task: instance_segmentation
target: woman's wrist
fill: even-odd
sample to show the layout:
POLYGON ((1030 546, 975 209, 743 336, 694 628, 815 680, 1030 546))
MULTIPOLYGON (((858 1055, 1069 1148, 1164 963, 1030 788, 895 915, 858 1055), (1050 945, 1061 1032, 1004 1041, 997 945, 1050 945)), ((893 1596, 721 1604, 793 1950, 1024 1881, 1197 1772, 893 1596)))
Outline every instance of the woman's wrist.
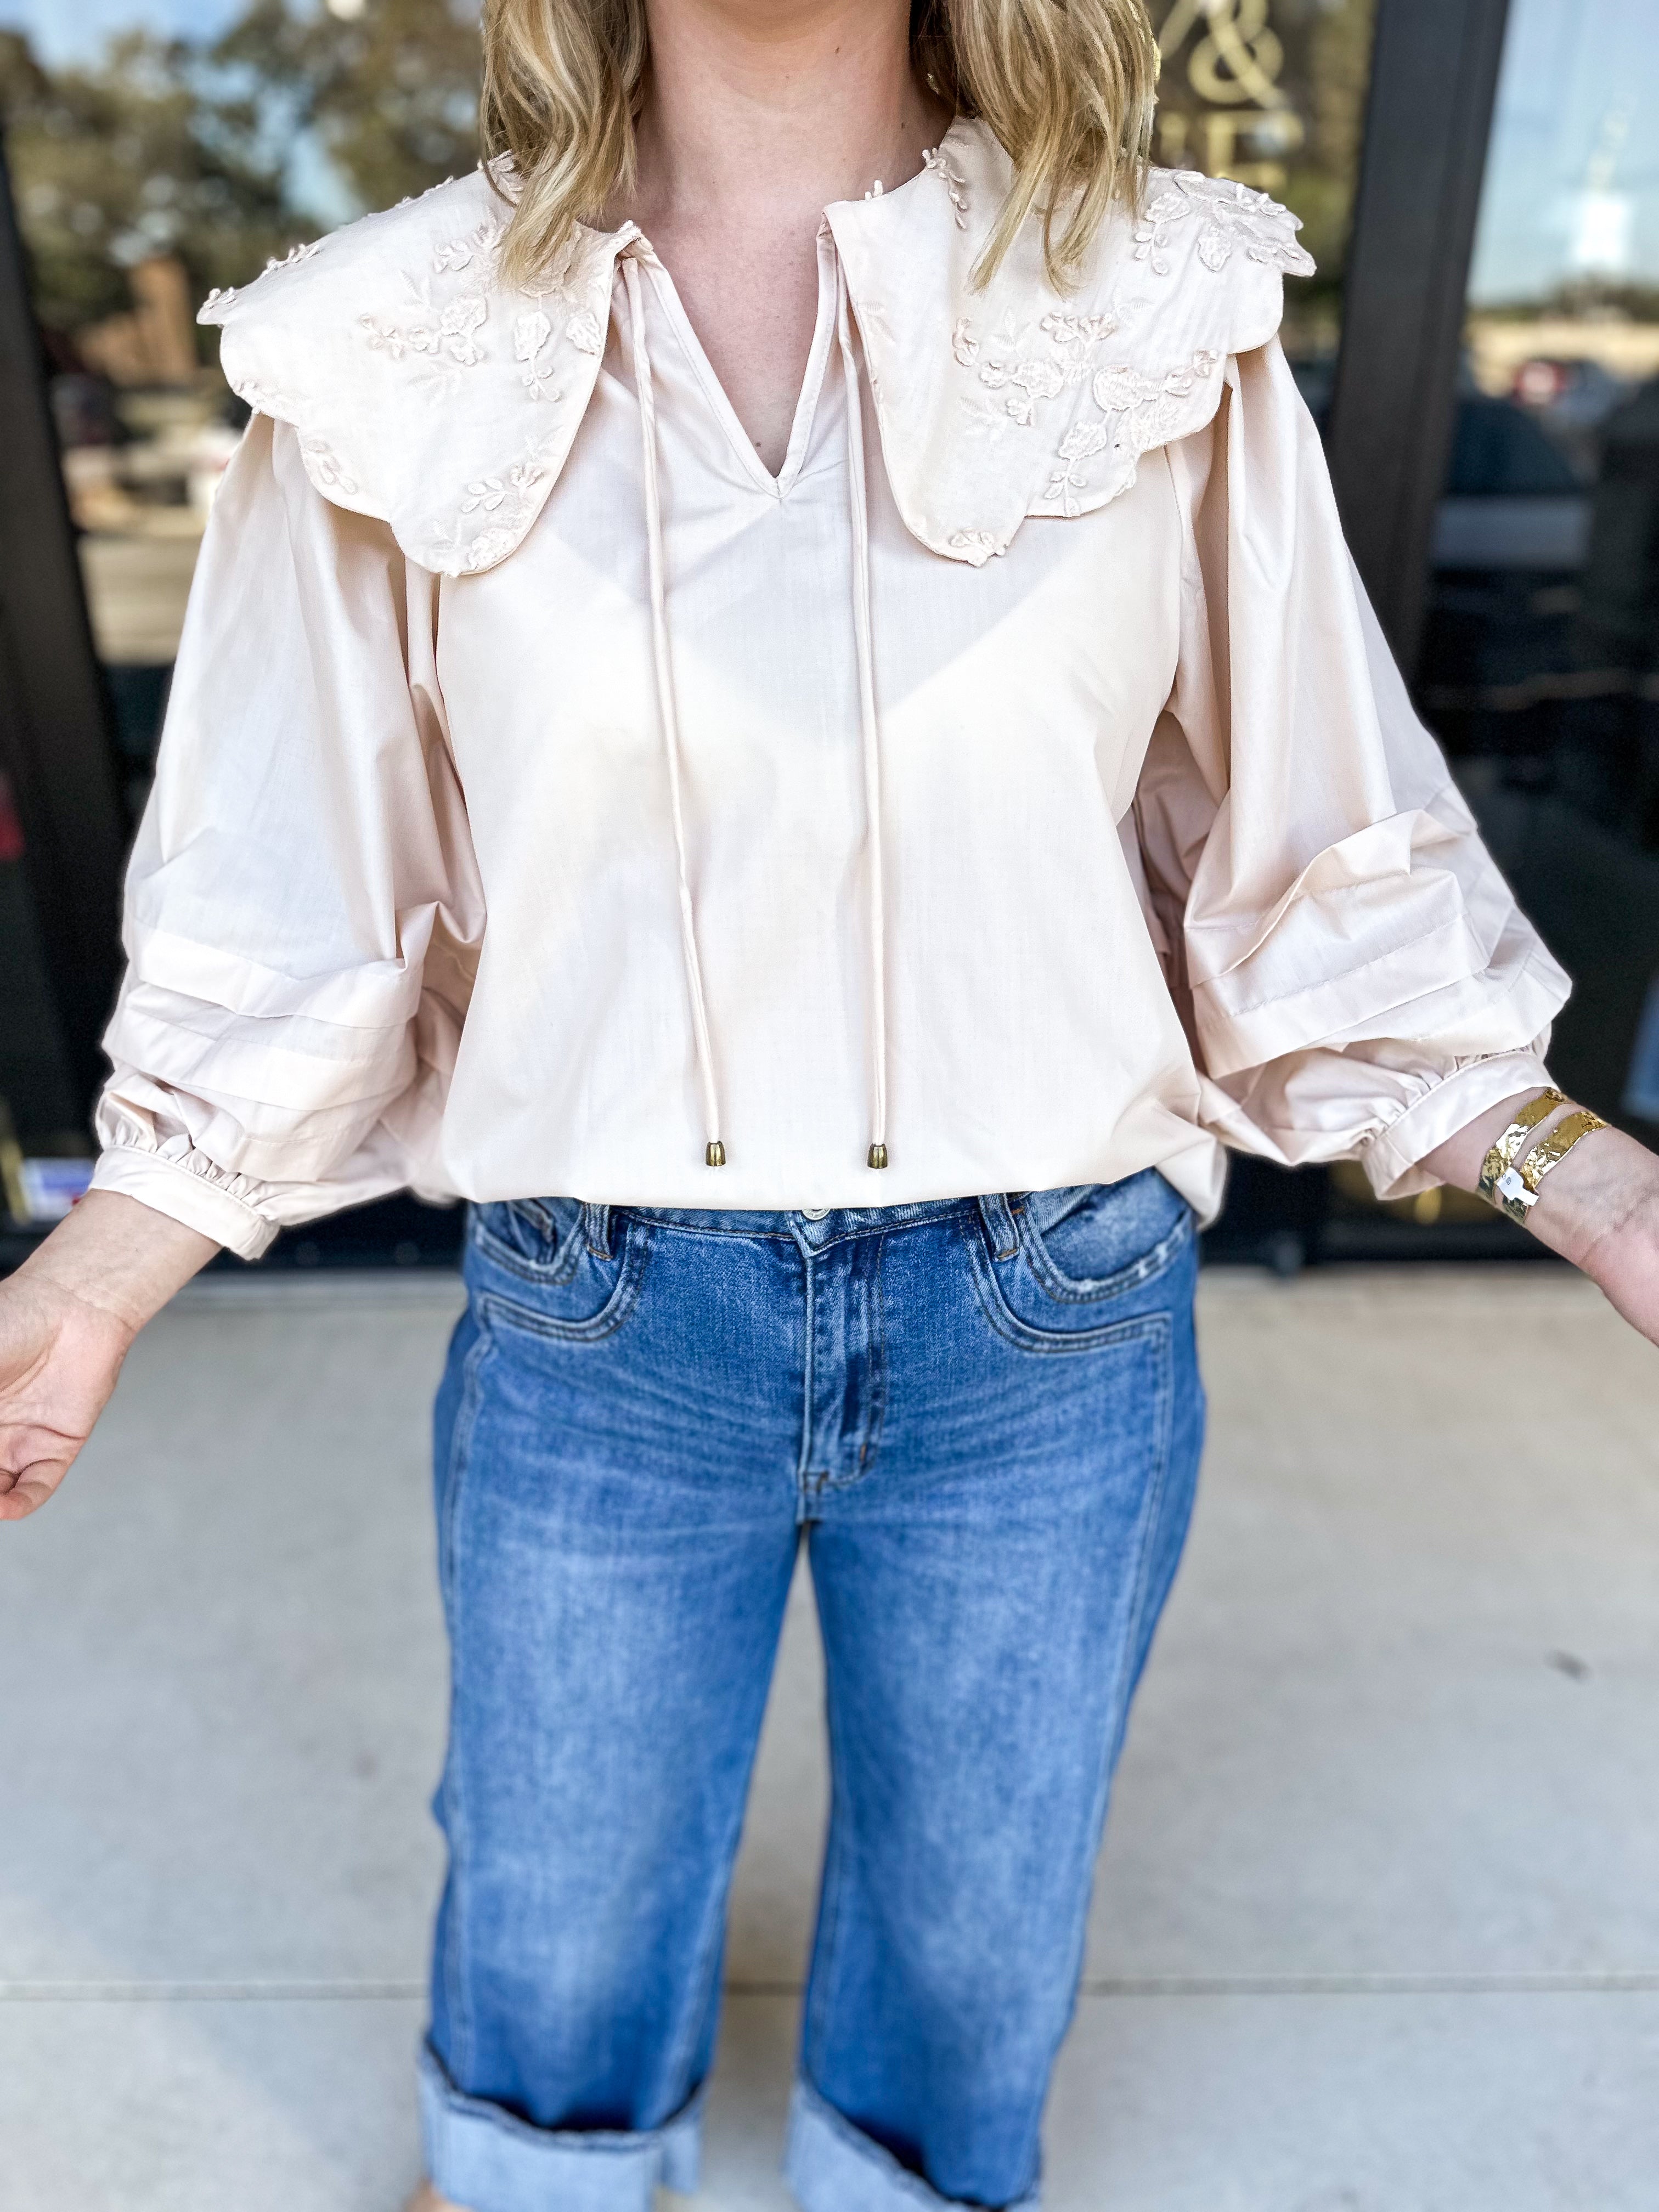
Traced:
POLYGON ((1603 1127, 1584 1136, 1541 1178, 1527 1225, 1541 1241, 1594 1277, 1598 1275, 1598 1261, 1628 1233, 1645 1219, 1659 1219, 1659 1158, 1622 1131, 1603 1127))
MULTIPOLYGON (((1526 1225, 1541 1242, 1587 1272, 1595 1273, 1597 1255, 1627 1228, 1650 1214, 1659 1219, 1659 1158, 1620 1131, 1603 1127, 1584 1134, 1539 1181, 1526 1225)), ((1422 1164, 1441 1180, 1472 1192, 1480 1188, 1482 1168, 1493 1146, 1538 1095, 1536 1088, 1517 1093, 1483 1113, 1443 1143, 1422 1164)), ((1522 1162, 1580 1109, 1565 1098, 1538 1122, 1518 1148, 1522 1162)))
POLYGON ((70 1297, 107 1317, 131 1340, 221 1248, 204 1234, 125 1194, 95 1189, 88 1193, 21 1267, 15 1279, 22 1286, 70 1297))

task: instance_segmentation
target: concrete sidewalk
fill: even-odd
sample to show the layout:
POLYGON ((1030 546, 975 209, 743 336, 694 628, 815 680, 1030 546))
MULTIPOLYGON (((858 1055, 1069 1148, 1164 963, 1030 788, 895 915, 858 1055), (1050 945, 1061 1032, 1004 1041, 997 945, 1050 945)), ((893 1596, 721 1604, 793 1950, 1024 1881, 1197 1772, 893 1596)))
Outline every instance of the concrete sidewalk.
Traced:
MULTIPOLYGON (((1652 2212, 1659 2196, 1659 1361, 1579 1282, 1551 1273, 1206 1277, 1202 1305, 1213 1433, 1197 1529, 1143 1696, 1118 1790, 1081 2003, 1050 2111, 1050 2212, 1652 2212)), ((249 1279, 194 1289, 139 1342, 106 1425, 54 1508, 0 1541, 0 2212, 394 2212, 419 2164, 410 2071, 438 1850, 423 1805, 437 1769, 444 1685, 428 1527, 425 1412, 456 1293, 446 1280, 249 1279)), ((824 1801, 810 1601, 797 1589, 734 1905, 729 2002, 701 2207, 782 2212, 775 2167, 824 1801)))

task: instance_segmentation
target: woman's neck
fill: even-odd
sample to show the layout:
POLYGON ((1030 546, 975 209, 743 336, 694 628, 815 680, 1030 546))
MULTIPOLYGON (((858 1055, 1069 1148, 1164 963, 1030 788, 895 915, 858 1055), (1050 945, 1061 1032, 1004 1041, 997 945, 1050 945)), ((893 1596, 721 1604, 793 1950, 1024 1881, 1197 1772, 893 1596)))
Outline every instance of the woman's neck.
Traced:
POLYGON ((647 0, 652 55, 646 103, 639 122, 637 183, 609 213, 636 221, 672 275, 687 313, 744 429, 769 471, 781 469, 810 349, 817 306, 816 239, 825 205, 914 177, 951 115, 915 81, 908 51, 908 0, 647 0))
POLYGON ((629 210, 650 235, 664 230, 739 229, 806 223, 815 234, 821 209, 834 200, 861 197, 878 179, 890 186, 915 174, 951 118, 916 80, 908 57, 908 0, 648 0, 652 56, 646 103, 639 124, 639 172, 629 210))

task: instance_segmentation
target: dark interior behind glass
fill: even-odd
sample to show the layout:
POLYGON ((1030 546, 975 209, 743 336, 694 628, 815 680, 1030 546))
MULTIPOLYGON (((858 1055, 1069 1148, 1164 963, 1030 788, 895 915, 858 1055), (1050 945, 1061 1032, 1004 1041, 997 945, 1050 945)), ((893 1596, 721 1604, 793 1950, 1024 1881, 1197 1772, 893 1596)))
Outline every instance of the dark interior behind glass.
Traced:
MULTIPOLYGON (((1562 1083, 1640 1134, 1659 1140, 1659 98, 1649 0, 1512 0, 1474 269, 1453 453, 1438 517, 1418 696, 1518 894, 1577 983, 1552 1055, 1562 1083)), ((475 160, 476 8, 471 0, 371 0, 368 6, 252 1, 211 45, 130 31, 77 66, 48 69, 21 33, 0 32, 0 100, 52 407, 128 810, 143 805, 201 528, 246 412, 225 387, 194 311, 212 285, 240 283, 298 240, 456 173, 475 160)), ((1284 340, 1304 394, 1322 423, 1332 398, 1371 61, 1376 0, 1152 0, 1164 61, 1156 158, 1264 188, 1299 214, 1320 276, 1290 287, 1284 340)), ((1287 1174, 1242 1162, 1213 1251, 1284 1263, 1350 1253, 1526 1250, 1527 1239, 1458 1193, 1379 1207, 1356 1169, 1287 1174)), ((64 1194, 44 1164, 89 1148, 36 944, 16 797, 0 782, 0 1165, 15 1214, 26 1161, 47 1211, 64 1194)), ((278 1258, 433 1258, 453 1251, 456 1217, 402 1200, 281 1240, 278 1258)))

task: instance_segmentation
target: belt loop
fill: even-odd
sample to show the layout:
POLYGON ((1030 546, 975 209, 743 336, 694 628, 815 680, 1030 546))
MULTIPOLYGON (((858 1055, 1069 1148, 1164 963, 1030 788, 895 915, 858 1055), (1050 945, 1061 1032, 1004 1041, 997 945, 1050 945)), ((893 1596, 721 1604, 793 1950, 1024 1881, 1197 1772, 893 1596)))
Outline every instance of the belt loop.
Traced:
POLYGON ((982 1222, 994 1258, 1000 1261, 1016 1257, 1019 1248, 1019 1235, 1006 1194, 981 1194, 978 1200, 982 1222))
POLYGON ((586 1247, 592 1256, 607 1261, 611 1255, 611 1231, 612 1210, 610 1205, 582 1202, 582 1225, 586 1247))

